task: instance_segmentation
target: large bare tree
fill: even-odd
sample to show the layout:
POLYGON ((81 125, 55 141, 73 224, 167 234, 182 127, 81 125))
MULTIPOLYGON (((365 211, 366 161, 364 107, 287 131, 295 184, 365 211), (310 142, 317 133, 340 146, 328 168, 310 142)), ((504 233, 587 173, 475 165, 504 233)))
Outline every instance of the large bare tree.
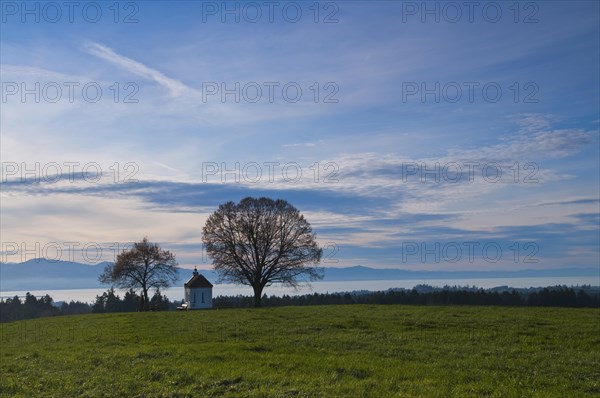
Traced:
POLYGON ((141 290, 141 295, 140 310, 149 311, 149 301, 148 290, 153 289, 166 288, 174 284, 178 278, 178 264, 175 259, 175 255, 169 251, 161 249, 158 244, 149 242, 146 237, 140 242, 134 243, 132 249, 123 251, 118 255, 115 263, 107 265, 99 278, 101 283, 108 284, 121 288, 127 289, 132 288, 141 290))
POLYGON ((316 267, 320 261, 322 254, 310 225, 294 206, 282 199, 258 198, 247 197, 237 204, 231 201, 221 205, 208 219, 203 229, 203 240, 207 253, 212 260, 215 269, 222 279, 231 282, 253 286, 255 307, 260 307, 263 289, 274 283, 281 283, 288 286, 297 287, 302 276, 314 281, 322 277, 320 269, 316 267))

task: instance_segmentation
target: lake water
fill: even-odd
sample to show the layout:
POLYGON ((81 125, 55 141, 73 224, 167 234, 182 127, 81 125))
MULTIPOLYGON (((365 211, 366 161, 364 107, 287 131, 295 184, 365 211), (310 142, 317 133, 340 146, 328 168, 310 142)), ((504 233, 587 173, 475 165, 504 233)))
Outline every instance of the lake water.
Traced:
MULTIPOLYGON (((540 277, 536 278, 501 278, 479 279, 440 279, 400 280, 348 281, 339 281, 317 282, 312 283, 310 287, 303 287, 297 290, 287 287, 273 285, 265 289, 264 293, 277 296, 288 295, 296 295, 314 293, 329 293, 362 290, 378 291, 393 288, 411 288, 420 284, 441 287, 446 285, 453 286, 474 286, 482 288, 491 288, 501 286, 508 286, 517 288, 540 287, 559 285, 575 286, 584 285, 598 286, 599 281, 597 277, 540 277)), ((103 293, 107 288, 91 289, 45 290, 30 291, 32 295, 39 296, 48 294, 56 301, 64 301, 77 300, 85 302, 91 302, 95 300, 95 296, 103 293)), ((213 296, 226 295, 253 295, 251 287, 229 284, 215 284, 213 290, 213 296)), ((181 300, 183 296, 183 287, 174 287, 162 291, 171 300, 181 300)), ((0 297, 24 296, 27 291, 0 291, 0 297)), ((124 292, 117 290, 122 298, 124 292)))

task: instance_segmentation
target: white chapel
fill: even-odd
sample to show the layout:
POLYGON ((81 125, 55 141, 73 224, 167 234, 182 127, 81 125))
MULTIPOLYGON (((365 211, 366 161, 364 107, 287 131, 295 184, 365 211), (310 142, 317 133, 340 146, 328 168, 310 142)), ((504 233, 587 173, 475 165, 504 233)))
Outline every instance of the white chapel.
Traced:
POLYGON ((185 303, 182 307, 189 309, 201 309, 212 308, 212 291, 213 285, 202 275, 195 268, 191 277, 184 285, 184 293, 185 291, 184 299, 185 303))

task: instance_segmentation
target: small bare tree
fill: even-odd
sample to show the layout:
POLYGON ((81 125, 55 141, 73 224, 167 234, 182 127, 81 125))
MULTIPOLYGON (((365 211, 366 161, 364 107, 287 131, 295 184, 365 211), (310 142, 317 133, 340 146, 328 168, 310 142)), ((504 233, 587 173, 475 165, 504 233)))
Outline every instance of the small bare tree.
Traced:
POLYGON ((256 198, 247 197, 237 204, 231 201, 221 205, 208 219, 203 229, 203 240, 207 253, 212 260, 215 268, 221 278, 230 282, 249 285, 254 289, 254 307, 260 307, 263 289, 275 282, 294 287, 298 286, 300 277, 305 276, 312 280, 321 279, 322 275, 316 266, 320 262, 322 254, 310 225, 295 207, 282 199, 256 198))
POLYGON ((131 250, 124 251, 119 254, 115 263, 107 265, 99 278, 101 283, 108 284, 121 288, 128 289, 132 288, 141 290, 141 295, 140 310, 148 311, 150 302, 148 292, 151 289, 155 289, 166 288, 174 284, 178 278, 178 269, 174 254, 169 251, 163 250, 155 243, 150 243, 146 237, 140 242, 136 242, 131 250))

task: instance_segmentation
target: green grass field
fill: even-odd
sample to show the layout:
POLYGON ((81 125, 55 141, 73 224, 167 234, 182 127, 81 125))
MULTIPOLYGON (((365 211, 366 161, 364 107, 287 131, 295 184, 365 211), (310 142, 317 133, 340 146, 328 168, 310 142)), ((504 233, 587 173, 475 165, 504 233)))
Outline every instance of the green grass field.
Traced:
POLYGON ((194 397, 212 396, 257 397, 388 397, 399 396, 448 397, 585 397, 600 396, 600 309, 481 307, 385 306, 348 305, 337 306, 291 307, 173 312, 104 314, 58 317, 2 324, 0 395, 8 397, 194 397))

